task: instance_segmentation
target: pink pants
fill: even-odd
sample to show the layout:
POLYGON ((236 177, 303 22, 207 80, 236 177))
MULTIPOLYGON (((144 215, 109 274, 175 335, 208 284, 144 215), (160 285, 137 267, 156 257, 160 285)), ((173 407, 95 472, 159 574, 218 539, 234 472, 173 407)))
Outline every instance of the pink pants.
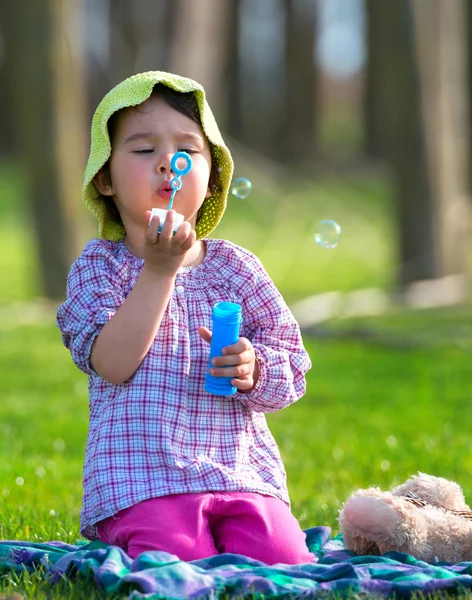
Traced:
POLYGON ((120 512, 98 523, 100 538, 103 542, 123 548, 132 559, 142 552, 150 550, 162 550, 178 556, 181 560, 190 561, 223 553, 236 553, 256 559, 268 564, 282 563, 289 564, 312 563, 314 558, 305 545, 305 535, 287 505, 279 499, 255 493, 234 493, 213 492, 196 494, 177 494, 146 500, 120 512))

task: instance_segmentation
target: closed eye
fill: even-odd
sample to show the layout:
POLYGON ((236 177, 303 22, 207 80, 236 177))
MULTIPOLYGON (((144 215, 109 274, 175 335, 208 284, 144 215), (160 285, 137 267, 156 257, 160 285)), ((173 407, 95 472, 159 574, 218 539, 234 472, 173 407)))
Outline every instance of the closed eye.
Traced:
POLYGON ((140 154, 150 154, 154 152, 154 149, 148 148, 150 149, 144 149, 134 150, 133 153, 140 154))

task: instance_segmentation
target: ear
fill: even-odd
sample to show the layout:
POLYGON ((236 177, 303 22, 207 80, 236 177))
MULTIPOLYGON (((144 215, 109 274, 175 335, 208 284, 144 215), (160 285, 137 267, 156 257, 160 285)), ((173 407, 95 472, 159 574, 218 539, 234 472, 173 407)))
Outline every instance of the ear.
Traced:
POLYGON ((108 166, 104 165, 98 172, 93 179, 93 183, 102 196, 113 196, 114 192, 112 184, 108 166))

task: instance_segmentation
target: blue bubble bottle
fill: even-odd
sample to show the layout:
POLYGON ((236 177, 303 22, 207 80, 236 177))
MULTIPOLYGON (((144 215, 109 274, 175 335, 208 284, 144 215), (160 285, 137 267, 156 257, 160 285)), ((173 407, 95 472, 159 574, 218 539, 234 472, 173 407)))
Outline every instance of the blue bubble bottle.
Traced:
MULTIPOLYGON (((213 326, 210 350, 209 366, 211 369, 212 363, 212 359, 217 356, 222 356, 222 349, 227 346, 236 343, 239 338, 239 331, 242 320, 242 309, 239 304, 231 302, 219 302, 214 306, 212 316, 213 326)), ((231 384, 232 377, 216 377, 207 372, 205 386, 205 390, 213 395, 226 396, 236 393, 237 388, 231 384)))

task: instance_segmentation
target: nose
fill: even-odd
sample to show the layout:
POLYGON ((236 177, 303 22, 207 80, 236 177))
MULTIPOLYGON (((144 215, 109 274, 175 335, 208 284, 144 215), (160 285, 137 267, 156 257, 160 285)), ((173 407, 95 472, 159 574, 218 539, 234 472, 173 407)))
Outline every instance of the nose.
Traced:
POLYGON ((165 152, 161 153, 157 167, 158 172, 162 174, 166 174, 171 173, 171 161, 173 154, 168 152, 165 152))

